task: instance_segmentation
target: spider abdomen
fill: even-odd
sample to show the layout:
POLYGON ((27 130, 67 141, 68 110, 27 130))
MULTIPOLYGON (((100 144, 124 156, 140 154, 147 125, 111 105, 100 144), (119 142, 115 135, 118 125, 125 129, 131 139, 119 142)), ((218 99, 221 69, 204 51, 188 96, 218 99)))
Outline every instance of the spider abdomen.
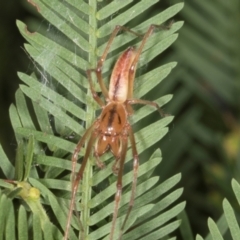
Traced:
MULTIPOLYGON (((115 65, 111 76, 109 88, 109 99, 113 101, 117 101, 122 103, 125 102, 128 97, 129 92, 129 71, 135 58, 136 54, 135 49, 134 51, 133 47, 129 47, 128 49, 124 51, 117 61, 115 65)), ((130 89, 131 92, 133 90, 131 89, 130 89)), ((135 68, 134 71, 135 73, 135 68)))

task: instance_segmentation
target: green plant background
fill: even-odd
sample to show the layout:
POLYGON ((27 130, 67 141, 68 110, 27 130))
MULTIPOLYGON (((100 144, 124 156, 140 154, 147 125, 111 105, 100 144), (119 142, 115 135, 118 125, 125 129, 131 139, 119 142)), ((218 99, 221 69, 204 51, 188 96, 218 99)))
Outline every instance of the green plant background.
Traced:
MULTIPOLYGON (((163 39, 158 50, 147 51, 140 63, 141 68, 138 74, 135 93, 147 99, 154 100, 160 97, 159 104, 167 102, 170 98, 169 93, 175 97, 164 107, 164 111, 175 116, 174 120, 169 126, 169 133, 158 143, 171 118, 163 119, 156 125, 162 134, 148 145, 139 146, 141 159, 150 159, 140 175, 138 191, 149 188, 149 194, 155 195, 157 191, 159 195, 144 203, 144 191, 135 206, 141 213, 137 221, 143 229, 147 229, 145 233, 151 239, 186 239, 195 239, 197 233, 206 236, 210 229, 212 239, 221 239, 221 234, 227 239, 238 239, 239 228, 232 211, 233 206, 237 220, 239 213, 239 185, 233 178, 239 181, 238 173, 239 145, 238 106, 239 51, 238 47, 239 25, 239 3, 235 1, 228 2, 186 1, 183 10, 175 16, 166 15, 165 20, 174 19, 176 23, 170 33, 176 31, 179 25, 178 20, 185 21, 178 38, 169 49, 153 60, 150 57, 159 53, 175 39, 168 36, 167 31, 153 37, 163 39), (141 88, 145 78, 140 77, 146 73, 151 74, 147 79, 155 81, 153 69, 164 64, 170 64, 157 71, 159 81, 166 76, 163 82, 155 87, 141 88), (172 218, 182 211, 184 205, 183 201, 187 201, 186 212, 180 213, 178 218, 182 220, 180 232, 171 233, 180 223, 172 218), (160 185, 155 185, 156 177, 146 181, 154 169, 153 163, 157 165, 152 176, 160 176, 160 185), (175 64, 168 63, 178 61, 177 67, 168 75, 169 71, 175 64), (163 158, 159 165, 160 152, 156 150, 160 146, 163 158), (156 219, 148 226, 143 223, 150 219, 156 219), (153 214, 159 206, 163 208, 159 214, 153 214), (169 191, 180 179, 180 171, 182 177, 180 183, 173 189, 169 191), (218 220, 218 229, 212 220, 218 220), (156 229, 149 228, 156 223, 156 229), (179 187, 184 187, 183 195, 179 187), (173 205, 167 205, 168 199, 173 205), (191 225, 188 225, 187 214, 191 225), (227 230, 228 224, 231 231, 227 230), (175 202, 182 195, 181 199, 175 202)), ((83 133, 82 120, 86 120, 89 125, 94 118, 94 111, 87 111, 87 115, 79 121, 79 117, 85 114, 81 108, 87 100, 89 108, 97 109, 90 96, 69 83, 66 91, 58 81, 66 79, 64 73, 74 79, 77 84, 80 78, 82 88, 87 87, 84 75, 84 68, 95 66, 97 58, 95 52, 87 56, 79 47, 73 48, 71 42, 75 36, 70 34, 68 40, 56 29, 63 24, 49 24, 38 15, 33 7, 23 1, 10 5, 6 5, 7 12, 18 15, 28 26, 30 30, 38 30, 70 51, 59 53, 62 58, 72 52, 72 63, 67 63, 80 68, 76 70, 62 67, 60 72, 54 73, 55 66, 50 64, 57 61, 48 56, 52 45, 44 46, 45 40, 38 45, 49 49, 40 53, 28 45, 26 49, 36 61, 30 62, 27 54, 19 47, 21 39, 19 35, 3 37, 1 64, 1 79, 4 84, 1 88, 1 111, 3 112, 1 120, 1 143, 10 160, 14 162, 16 146, 13 133, 9 130, 8 108, 4 102, 13 102, 7 93, 6 88, 14 92, 18 85, 18 79, 14 80, 16 69, 30 75, 34 69, 37 77, 44 84, 61 95, 56 95, 40 86, 37 82, 23 74, 18 76, 31 87, 22 86, 16 94, 16 108, 12 105, 10 110, 13 127, 18 129, 16 137, 19 145, 16 155, 19 163, 24 162, 29 163, 23 168, 16 166, 15 180, 25 180, 30 175, 30 183, 41 191, 42 196, 41 200, 47 210, 48 218, 38 199, 33 205, 31 199, 20 196, 28 206, 24 208, 18 201, 14 206, 8 200, 19 195, 19 188, 3 182, 1 184, 9 198, 1 197, 1 209, 8 206, 12 214, 19 206, 19 217, 34 223, 21 226, 19 236, 25 232, 42 235, 41 228, 45 230, 44 235, 62 236, 59 230, 64 227, 68 203, 64 200, 69 198, 69 175, 63 169, 71 169, 71 165, 58 158, 69 158, 68 152, 74 150, 74 144, 83 133), (33 159, 33 164, 42 164, 40 177, 42 181, 36 181, 39 177, 38 173, 29 165, 33 159), (32 129, 42 129, 43 134, 18 128, 21 126, 32 129), (70 100, 62 105, 60 110, 58 101, 63 96, 70 100), (24 96, 22 91, 36 102, 32 105, 24 96), (27 218, 26 212, 29 208, 33 213, 40 212, 27 218), (48 216, 53 223, 51 230, 46 230, 49 223, 48 216), (50 129, 48 118, 54 122, 54 130, 50 129), (83 61, 75 56, 89 57, 87 61, 83 61), (55 134, 56 138, 47 137, 48 134, 55 134), (46 108, 55 118, 42 109, 46 108), (10 65, 14 71, 6 71, 10 65), (45 97, 40 99, 39 90, 45 97), (29 10, 33 15, 25 15, 29 10), (12 44, 7 39, 15 39, 12 44), (35 138, 27 140, 32 134, 35 138), (61 206, 66 207, 60 212, 61 206), (66 116, 66 110, 71 113, 66 116), (64 124, 58 120, 64 119, 64 124), (12 189, 9 193, 6 189, 12 189)), ((152 113, 146 109, 137 109, 133 119, 135 131, 147 129, 137 136, 137 140, 145 136, 151 137, 150 124, 160 119, 157 113, 152 113)), ((127 25, 133 27, 174 5, 175 1, 161 1, 130 21, 127 25)), ((109 168, 104 173, 99 172, 93 179, 98 187, 92 190, 92 196, 108 188, 109 196, 115 192, 114 179, 109 168), (103 175, 107 172, 110 177, 106 182, 103 175)), ((107 35, 119 21, 115 23, 114 18, 124 14, 127 8, 116 13, 107 9, 102 11, 102 16, 111 18, 109 26, 103 21, 98 23, 106 28, 98 32, 99 36, 105 36, 99 46, 107 40, 107 35)), ((13 179, 13 171, 4 153, 1 151, 1 167, 3 171, 2 179, 9 178, 13 179)), ((5 225, 2 220, 0 228, 5 230, 8 235, 17 223, 17 217, 11 216, 5 225)), ((2 18, 2 36, 12 28, 16 28, 5 14, 2 18)), ((90 229, 91 234, 99 235, 96 225, 105 233, 109 227, 104 228, 110 220, 105 217, 105 221, 95 222, 95 229, 90 229)), ((102 206, 108 207, 109 200, 101 198, 101 204, 93 210, 96 214, 102 206)), ((106 69, 110 67, 117 51, 110 53, 110 59, 106 64, 106 69)), ((115 1, 98 2, 98 7, 103 9, 115 1)), ((139 239, 135 230, 125 239, 139 239)), ((132 180, 130 175, 123 182, 127 185, 132 180)), ((126 164, 126 171, 131 170, 131 165, 126 164)), ((147 25, 135 30, 144 31, 147 25)), ((82 48, 88 46, 82 40, 82 48)), ((104 48, 100 48, 97 52, 98 56, 104 48)), ((127 209, 123 206, 120 215, 127 209)), ((3 213, 0 219, 7 219, 3 213)), ((139 1, 134 1, 128 7, 135 4, 139 1)), ((129 225, 136 219, 131 218, 129 225)), ((89 194, 90 188, 84 191, 89 194)), ((96 44, 92 38, 92 46, 96 44)), ((19 25, 24 35, 23 27, 19 25)), ((78 22, 84 29, 83 23, 78 22)), ((75 228, 79 227, 76 222, 75 228)), ((107 70, 105 76, 109 74, 107 70)))

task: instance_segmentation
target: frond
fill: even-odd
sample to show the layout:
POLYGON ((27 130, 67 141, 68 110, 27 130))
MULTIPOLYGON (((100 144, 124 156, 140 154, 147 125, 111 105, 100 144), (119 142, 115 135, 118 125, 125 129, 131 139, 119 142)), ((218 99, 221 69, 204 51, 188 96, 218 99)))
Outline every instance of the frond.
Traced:
MULTIPOLYGON (((7 215, 0 212, 0 232, 4 233, 5 239, 15 239, 21 236, 25 239, 50 239, 61 239, 64 233, 71 192, 71 163, 70 159, 76 145, 87 127, 91 125, 99 108, 92 98, 85 72, 86 68, 94 68, 105 47, 110 33, 117 24, 128 25, 142 35, 151 24, 161 24, 172 18, 182 8, 184 4, 176 4, 161 12, 142 20, 140 24, 133 24, 145 12, 159 1, 126 1, 120 5, 118 1, 113 1, 107 5, 103 2, 98 4, 94 1, 77 1, 35 0, 36 7, 45 19, 41 24, 38 31, 30 33, 24 23, 17 21, 17 25, 24 38, 29 42, 24 46, 35 65, 35 73, 28 75, 24 73, 19 73, 19 77, 23 82, 16 93, 16 105, 12 105, 10 109, 11 122, 14 129, 17 141, 21 145, 18 158, 23 164, 12 166, 1 148, 0 153, 4 163, 1 167, 7 179, 13 179, 15 173, 14 185, 1 180, 0 184, 8 193, 1 192, 1 208, 6 207, 9 211, 8 222, 4 223, 7 215), (14 217, 14 207, 12 201, 14 197, 23 200, 24 204, 19 200, 19 207, 18 218, 14 217), (41 193, 34 201, 30 192, 32 188, 38 189, 41 193), (24 185, 18 186, 20 181, 30 182, 30 188, 24 185), (22 190, 27 190, 27 199, 20 194, 22 190), (17 225, 20 230, 16 234, 12 227, 17 225), (26 219, 27 226, 18 219, 26 219)), ((146 154, 148 150, 158 143, 168 132, 167 125, 173 120, 171 116, 162 118, 143 127, 137 124, 156 110, 145 106, 136 110, 131 120, 134 126, 138 129, 135 134, 138 152, 141 160, 134 208, 128 220, 123 239, 138 239, 143 236, 149 239, 155 239, 165 237, 174 231, 180 224, 180 220, 172 220, 184 209, 185 203, 175 203, 182 193, 182 189, 173 189, 180 179, 180 174, 176 175, 166 180, 159 185, 158 178, 151 175, 154 169, 161 162, 161 153, 159 149, 146 154)), ((83 223, 84 234, 91 239, 108 239, 116 189, 116 178, 112 173, 111 167, 113 163, 111 154, 106 154, 100 159, 106 163, 106 168, 102 170, 96 169, 93 156, 89 159, 77 198, 82 203, 76 205, 76 210, 81 212, 81 219, 83 223)), ((182 26, 182 22, 176 22, 167 30, 158 31, 152 35, 146 45, 138 66, 139 70, 135 81, 137 85, 134 92, 135 98, 142 98, 158 85, 170 72, 176 63, 170 63, 148 70, 144 66, 161 53, 175 41, 177 37, 176 31, 182 26)), ((137 45, 141 40, 127 33, 121 33, 116 37, 104 66, 103 73, 107 84, 114 61, 121 51, 130 45, 137 45)), ((132 154, 130 148, 127 153, 125 172, 123 179, 124 188, 115 235, 117 235, 126 212, 130 196, 132 177, 132 154)), ((71 240, 78 239, 80 228, 77 216, 73 216, 70 236, 71 240)), ((172 95, 160 96, 157 93, 154 99, 161 107, 171 99, 172 95)), ((79 155, 84 156, 84 149, 79 155)), ((98 86, 95 82, 95 87, 99 90, 98 86)))
MULTIPOLYGON (((210 233, 209 234, 205 239, 207 240, 223 240, 226 233, 228 229, 230 230, 230 234, 233 240, 235 240, 239 239, 240 234, 240 230, 238 216, 235 212, 233 207, 227 199, 223 199, 223 209, 224 213, 223 214, 217 223, 211 218, 208 219, 208 225, 210 233)), ((232 188, 236 198, 239 205, 240 203, 240 186, 238 182, 234 179, 232 181, 232 188)), ((200 235, 196 235, 196 240, 203 240, 204 238, 203 239, 200 235)))
POLYGON ((239 1, 206 2, 186 0, 183 10, 179 13, 179 17, 185 22, 178 39, 173 45, 173 53, 167 59, 177 61, 178 66, 161 85, 161 94, 174 92, 174 100, 167 105, 168 112, 176 116, 170 132, 171 136, 169 141, 162 141, 161 148, 164 158, 169 159, 163 162, 156 171, 160 173, 161 179, 181 171, 183 177, 182 182, 184 186, 184 197, 187 201, 187 211, 191 224, 192 231, 206 232, 205 224, 207 216, 218 216, 221 211, 221 200, 226 197, 232 204, 233 195, 229 185, 231 178, 239 179, 238 165, 239 147, 239 69, 239 26, 238 22, 239 12, 239 1), (228 141, 228 150, 232 150, 235 146, 235 157, 227 158, 224 141, 228 141), (228 131, 232 133, 225 136, 228 131))

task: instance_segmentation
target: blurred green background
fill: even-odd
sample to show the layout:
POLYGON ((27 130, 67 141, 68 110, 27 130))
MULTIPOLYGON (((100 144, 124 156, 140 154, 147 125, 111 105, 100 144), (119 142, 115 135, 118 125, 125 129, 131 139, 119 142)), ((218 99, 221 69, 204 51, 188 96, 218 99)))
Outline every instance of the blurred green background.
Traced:
MULTIPOLYGON (((182 180, 181 185, 185 187, 182 199, 187 200, 187 212, 194 232, 204 235, 208 232, 206 219, 210 216, 216 221, 222 212, 221 204, 224 197, 228 198, 234 206, 236 202, 230 187, 230 182, 233 177, 239 180, 239 135, 240 131, 239 122, 239 100, 240 54, 239 47, 240 31, 239 27, 240 19, 240 4, 238 0, 226 1, 222 0, 214 1, 198 1, 186 0, 184 9, 176 16, 175 20, 184 20, 185 24, 181 30, 179 37, 172 47, 156 60, 151 67, 155 64, 177 61, 178 65, 160 86, 160 89, 156 89, 149 94, 149 99, 154 99, 154 95, 175 94, 171 103, 164 107, 165 112, 176 116, 168 134, 160 144, 163 155, 163 161, 156 171, 163 180, 176 173, 182 172, 182 180)), ((19 19, 31 26, 32 18, 36 27, 37 21, 41 24, 41 20, 33 7, 25 1, 12 1, 2 1, 0 11, 0 30, 1 34, 0 43, 0 99, 0 141, 9 158, 14 159, 16 147, 13 131, 10 124, 8 111, 10 104, 14 102, 14 95, 19 83, 16 72, 19 71, 30 74, 33 68, 32 63, 23 49, 24 41, 17 29, 15 22, 19 19)), ((172 4, 181 1, 171 1, 163 0, 158 3, 158 8, 163 10, 172 4)), ((153 15, 157 7, 151 9, 153 15)))
POLYGON ((17 76, 17 71, 21 71, 27 73, 31 64, 31 62, 27 56, 23 49, 24 39, 20 34, 17 28, 16 23, 16 19, 21 19, 19 20, 26 21, 31 15, 31 6, 23 1, 2 1, 0 11, 0 53, 0 107, 0 141, 2 145, 10 159, 13 159, 15 155, 16 145, 16 141, 14 137, 13 130, 11 126, 8 112, 10 104, 14 102, 14 96, 20 82, 17 76))

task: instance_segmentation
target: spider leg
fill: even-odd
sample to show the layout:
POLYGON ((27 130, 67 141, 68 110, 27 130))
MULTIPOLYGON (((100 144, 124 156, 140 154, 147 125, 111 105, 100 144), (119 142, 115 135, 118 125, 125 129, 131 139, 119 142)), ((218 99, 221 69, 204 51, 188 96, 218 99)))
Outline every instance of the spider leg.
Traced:
POLYGON ((125 101, 129 104, 138 104, 149 105, 155 107, 159 112, 162 117, 165 117, 166 115, 160 107, 156 102, 146 100, 138 99, 129 99, 125 101))
POLYGON ((113 216, 112 224, 111 229, 110 236, 110 240, 113 240, 114 235, 114 231, 118 214, 119 206, 120 201, 122 193, 122 179, 124 166, 126 154, 127 150, 128 140, 127 136, 123 136, 122 139, 122 144, 121 155, 119 161, 120 161, 119 164, 118 176, 117 183, 116 185, 117 189, 115 196, 113 216))
POLYGON ((117 157, 116 156, 115 161, 112 167, 112 172, 116 175, 118 175, 119 169, 119 165, 118 167, 119 161, 119 157, 117 157))
POLYGON ((72 157, 71 161, 72 159, 72 183, 75 181, 73 181, 75 177, 76 165, 78 159, 78 155, 81 150, 81 149, 87 138, 90 134, 94 128, 96 123, 96 120, 86 131, 78 143, 73 153, 72 157))
POLYGON ((95 73, 95 69, 89 69, 86 71, 90 86, 90 89, 93 97, 96 102, 102 107, 104 106, 104 102, 102 100, 98 95, 93 86, 92 78, 91 76, 91 72, 94 71, 95 73))
POLYGON ((170 29, 171 26, 173 22, 171 22, 169 26, 165 27, 161 25, 156 25, 154 24, 150 25, 150 26, 145 34, 141 43, 136 53, 135 59, 134 60, 132 64, 132 67, 135 68, 137 64, 137 62, 138 62, 143 49, 147 41, 147 40, 151 35, 156 28, 165 29, 170 29))
POLYGON ((131 143, 133 158, 133 179, 131 193, 128 210, 122 225, 120 235, 118 240, 121 240, 123 233, 124 228, 126 224, 128 218, 133 207, 137 184, 137 179, 139 164, 139 158, 136 146, 136 143, 133 131, 130 125, 129 126, 129 138, 131 143))
MULTIPOLYGON (((128 95, 128 99, 131 99, 133 96, 133 88, 134 80, 135 76, 136 68, 138 62, 143 49, 149 37, 150 37, 156 27, 157 28, 166 29, 166 27, 165 28, 161 25, 150 25, 150 26, 147 31, 143 37, 143 39, 139 47, 136 52, 135 58, 132 63, 132 64, 129 70, 129 82, 128 87, 129 85, 128 95)), ((172 23, 170 23, 170 24, 167 28, 168 29, 171 27, 172 23)), ((163 114, 161 113, 161 115, 165 115, 163 114)))
POLYGON ((71 221, 72 214, 74 207, 75 203, 75 199, 80 180, 82 179, 83 173, 93 145, 96 138, 96 133, 92 132, 95 126, 96 120, 87 130, 77 145, 72 156, 72 170, 73 174, 72 185, 72 192, 70 205, 68 214, 66 227, 64 236, 64 240, 67 240, 68 238, 71 221), (80 168, 74 180, 74 176, 76 167, 76 163, 78 159, 78 155, 82 147, 86 140, 86 139, 90 134, 90 138, 87 145, 85 154, 80 168))

